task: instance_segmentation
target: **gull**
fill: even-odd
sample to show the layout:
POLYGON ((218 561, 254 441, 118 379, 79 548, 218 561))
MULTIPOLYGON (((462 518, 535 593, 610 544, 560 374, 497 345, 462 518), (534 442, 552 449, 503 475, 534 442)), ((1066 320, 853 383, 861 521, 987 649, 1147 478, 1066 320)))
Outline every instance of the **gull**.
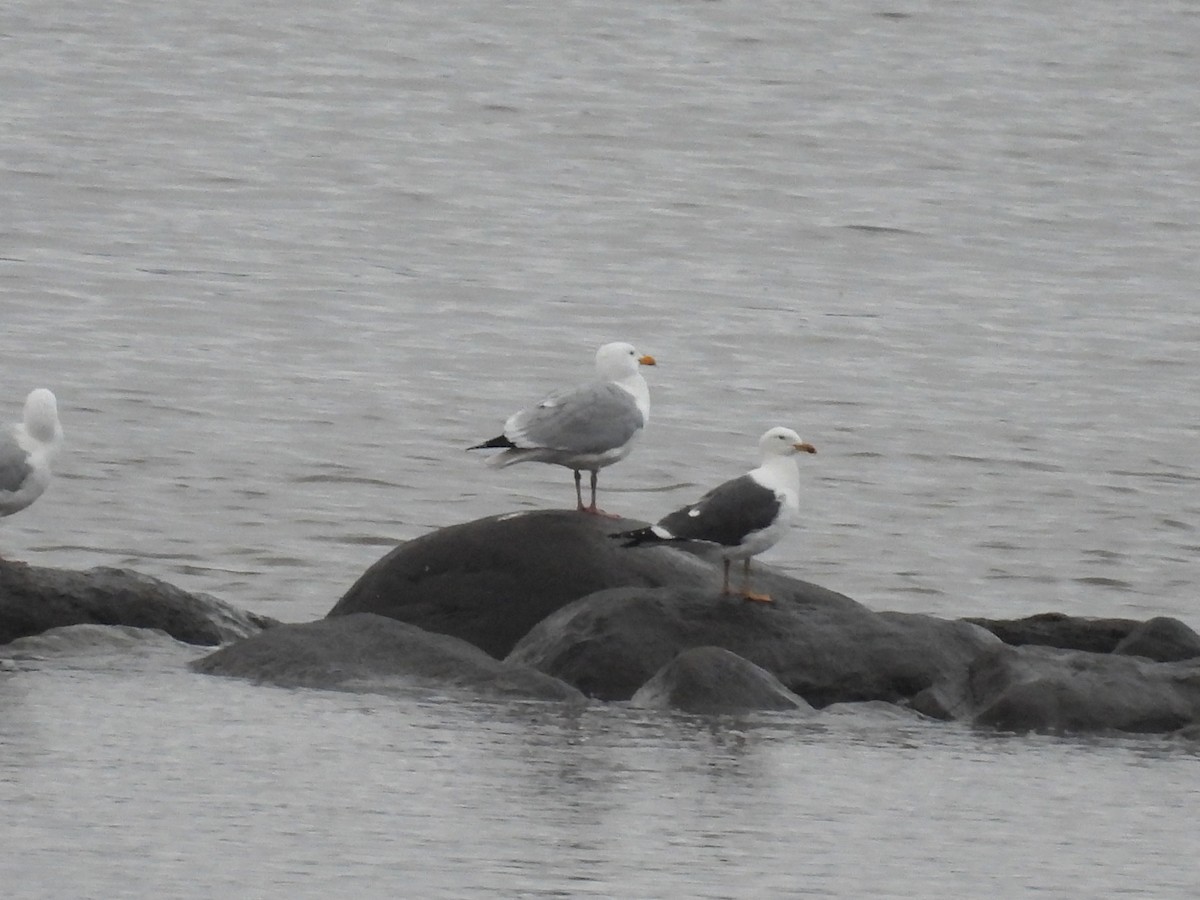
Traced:
POLYGON ((733 559, 743 559, 743 587, 740 595, 746 600, 770 603, 770 596, 750 591, 750 559, 776 544, 799 517, 799 472, 793 457, 800 452, 815 453, 816 449, 788 427, 774 427, 764 433, 758 443, 761 454, 760 466, 739 477, 727 481, 707 492, 698 501, 673 512, 648 527, 611 535, 625 540, 624 548, 666 542, 700 541, 717 545, 724 567, 722 594, 730 595, 730 564, 733 559))
POLYGON ((502 452, 489 458, 488 465, 502 467, 524 462, 541 462, 564 466, 573 470, 578 510, 586 513, 608 515, 596 507, 596 492, 599 470, 623 459, 631 452, 634 440, 647 423, 649 416, 649 388, 638 367, 656 365, 653 357, 641 354, 629 343, 615 342, 602 345, 595 354, 596 380, 577 387, 555 391, 539 403, 516 412, 506 420, 502 434, 468 449, 501 448, 502 452), (590 471, 591 501, 586 507, 582 499, 581 471, 590 471))
POLYGON ((50 463, 60 447, 63 433, 58 416, 55 395, 47 389, 39 388, 29 393, 24 404, 23 421, 8 426, 0 431, 0 517, 6 517, 27 508, 44 493, 51 480, 50 463))

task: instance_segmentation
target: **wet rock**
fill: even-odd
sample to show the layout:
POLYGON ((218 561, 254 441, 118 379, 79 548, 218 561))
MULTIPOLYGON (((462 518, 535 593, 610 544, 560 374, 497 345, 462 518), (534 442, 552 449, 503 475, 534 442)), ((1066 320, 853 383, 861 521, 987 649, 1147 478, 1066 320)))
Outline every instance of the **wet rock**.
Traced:
POLYGON ((529 665, 560 678, 593 697, 605 700, 627 700, 661 667, 689 648, 708 645, 725 648, 773 674, 790 690, 818 708, 834 702, 876 700, 898 701, 922 691, 950 670, 963 670, 982 649, 1000 642, 984 630, 964 622, 897 613, 876 613, 843 596, 775 573, 759 584, 772 592, 774 604, 747 603, 739 598, 722 597, 712 584, 705 589, 615 588, 584 597, 541 621, 517 645, 507 659, 529 665))
POLYGON ((884 701, 864 701, 858 702, 833 704, 821 709, 821 722, 828 722, 840 717, 857 723, 864 726, 877 727, 887 730, 894 738, 899 736, 895 726, 914 725, 921 727, 932 727, 942 724, 908 706, 884 701))
POLYGON ((1200 660, 1177 662, 1156 662, 1132 656, 1069 650, 1033 645, 1020 647, 999 646, 980 654, 964 673, 952 673, 913 700, 913 708, 930 715, 963 720, 1008 731, 1060 733, 1102 731, 1167 732, 1200 722, 1200 660))
POLYGON ((12 660, 38 660, 61 658, 77 661, 89 658, 118 657, 125 658, 162 652, 183 652, 193 656, 197 653, 195 646, 180 642, 158 629, 113 625, 80 624, 53 628, 41 633, 16 639, 0 648, 0 653, 12 660))
POLYGON ((1180 729, 1172 733, 1171 737, 1187 742, 1194 743, 1200 745, 1200 722, 1180 729))
POLYGON ((188 593, 165 582, 129 570, 103 567, 81 571, 33 566, 23 563, 0 560, 0 644, 57 627, 81 624, 121 625, 160 629, 177 640, 190 644, 214 645, 254 634, 277 623, 273 619, 247 612, 207 595, 188 593))
POLYGON ((964 620, 986 628, 1006 643, 1014 646, 1037 645, 1102 653, 1112 652, 1121 640, 1141 624, 1136 620, 1115 618, 1092 618, 1068 616, 1061 613, 1042 613, 1019 619, 968 618, 964 620))
POLYGON ((441 529, 396 548, 365 572, 328 614, 327 622, 359 613, 375 613, 470 642, 492 656, 536 669, 600 700, 626 701, 646 686, 638 702, 697 709, 747 702, 735 695, 739 674, 718 677, 722 663, 714 656, 685 657, 651 686, 646 684, 687 650, 719 647, 768 672, 786 689, 814 706, 875 701, 898 703, 922 714, 1022 730, 1157 729, 1189 723, 1188 682, 1152 666, 1185 665, 1144 660, 1130 652, 1169 659, 1190 653, 1192 634, 1179 622, 1081 618, 1049 613, 1017 620, 944 620, 929 616, 871 611, 847 597, 755 564, 755 586, 776 598, 774 604, 758 604, 719 595, 720 565, 710 551, 697 548, 623 548, 608 535, 643 523, 592 517, 565 510, 502 515, 441 529))
MULTIPOLYGON (((720 566, 701 549, 693 553, 674 548, 625 549, 608 534, 645 526, 643 522, 583 515, 569 510, 550 510, 497 516, 443 528, 402 544, 368 569, 328 613, 329 618, 356 612, 372 612, 415 624, 427 630, 457 636, 502 659, 536 623, 576 599, 609 588, 633 586, 647 588, 664 586, 717 588, 720 584, 720 566)), ((775 582, 767 570, 756 565, 755 588, 770 590, 775 582)), ((824 591, 850 605, 854 601, 824 591)), ((810 591, 820 593, 824 590, 811 585, 810 591)))
POLYGON ((1160 662, 1176 661, 1200 657, 1200 635, 1180 620, 1169 617, 1156 617, 1139 624, 1115 646, 1113 653, 1141 656, 1160 662))
POLYGON ((798 710, 811 711, 811 706, 790 691, 770 673, 737 655, 721 648, 708 646, 686 650, 660 669, 633 695, 632 704, 639 707, 668 708, 696 714, 725 714, 761 710, 798 710))
POLYGON ((561 681, 523 666, 503 663, 462 640, 425 631, 413 625, 382 616, 363 613, 299 624, 285 624, 229 645, 193 663, 193 668, 202 673, 244 678, 283 686, 380 692, 415 686, 438 688, 468 688, 471 692, 495 697, 583 701, 581 694, 561 681))

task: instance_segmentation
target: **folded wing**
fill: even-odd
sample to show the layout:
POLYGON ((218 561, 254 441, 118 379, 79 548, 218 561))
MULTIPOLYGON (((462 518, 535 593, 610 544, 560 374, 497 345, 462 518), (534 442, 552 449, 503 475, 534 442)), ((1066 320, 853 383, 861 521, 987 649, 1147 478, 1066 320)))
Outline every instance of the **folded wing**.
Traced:
POLYGON ((536 406, 522 410, 509 418, 505 425, 504 434, 517 448, 544 448, 582 454, 599 454, 622 446, 629 442, 644 424, 642 415, 629 392, 610 382, 599 382, 551 395, 536 406))

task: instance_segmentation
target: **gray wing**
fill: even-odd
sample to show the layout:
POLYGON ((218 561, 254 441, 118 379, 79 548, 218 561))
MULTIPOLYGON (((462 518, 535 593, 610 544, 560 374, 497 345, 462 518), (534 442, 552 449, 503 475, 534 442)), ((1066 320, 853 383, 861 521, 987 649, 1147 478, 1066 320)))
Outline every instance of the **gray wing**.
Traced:
POLYGON ((32 468, 28 461, 28 454, 17 442, 15 437, 9 429, 0 433, 0 491, 14 492, 19 489, 32 472, 32 468))
POLYGON ((781 503, 774 491, 760 485, 747 474, 723 483, 707 493, 699 501, 667 515, 658 524, 675 539, 707 541, 727 546, 737 546, 747 535, 772 525, 779 512, 781 503))
POLYGON ((552 394, 539 404, 516 413, 505 424, 504 435, 519 448, 545 448, 580 453, 602 453, 625 445, 644 425, 643 417, 632 396, 626 391, 611 382, 596 382, 571 390, 552 394))

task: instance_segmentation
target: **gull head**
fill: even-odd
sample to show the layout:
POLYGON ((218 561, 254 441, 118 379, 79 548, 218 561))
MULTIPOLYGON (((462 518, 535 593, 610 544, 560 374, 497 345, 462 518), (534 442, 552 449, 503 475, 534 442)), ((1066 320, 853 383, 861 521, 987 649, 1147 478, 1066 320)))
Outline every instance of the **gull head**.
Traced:
POLYGON ((776 456, 787 456, 802 452, 809 453, 816 453, 815 447, 801 438, 794 430, 785 427, 777 426, 764 433, 759 441, 759 447, 763 457, 776 456))
POLYGON ((62 431, 58 415, 56 397, 49 389, 40 388, 32 391, 27 397, 24 406, 23 424, 26 435, 43 444, 55 444, 62 438, 62 431))
POLYGON ((633 345, 623 342, 612 342, 600 347, 596 355, 596 369, 599 376, 607 380, 621 380, 637 372, 639 365, 657 365, 653 356, 639 354, 633 345))

